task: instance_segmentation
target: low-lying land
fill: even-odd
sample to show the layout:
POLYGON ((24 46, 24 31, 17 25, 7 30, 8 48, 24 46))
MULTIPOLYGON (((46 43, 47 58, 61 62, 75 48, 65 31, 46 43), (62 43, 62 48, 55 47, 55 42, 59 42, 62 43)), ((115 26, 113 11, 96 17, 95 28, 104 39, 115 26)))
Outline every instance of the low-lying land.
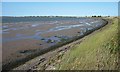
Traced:
POLYGON ((104 27, 98 30, 83 38, 68 44, 47 53, 33 59, 18 67, 13 70, 29 70, 27 71, 34 70, 116 70, 120 69, 119 57, 119 50, 120 52, 118 41, 119 40, 118 37, 119 36, 118 29, 118 19, 117 17, 111 18, 110 16, 109 20, 110 20, 108 24, 104 27))
POLYGON ((101 18, 72 18, 55 19, 53 18, 51 22, 51 20, 45 21, 27 22, 19 22, 3 23, 3 55, 4 55, 3 60, 3 69, 10 69, 24 63, 29 60, 37 56, 47 52, 51 50, 59 47, 72 42, 81 38, 89 34, 97 29, 98 29, 106 25, 107 23, 107 21, 101 18), (7 52, 6 55, 4 52, 7 52), (34 23, 36 24, 33 24, 34 23))

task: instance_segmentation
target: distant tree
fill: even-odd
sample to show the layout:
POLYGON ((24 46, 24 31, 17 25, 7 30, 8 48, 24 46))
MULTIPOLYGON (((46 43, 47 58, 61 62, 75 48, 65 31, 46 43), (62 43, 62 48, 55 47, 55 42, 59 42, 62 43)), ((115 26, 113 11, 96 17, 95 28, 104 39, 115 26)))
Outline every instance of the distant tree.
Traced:
POLYGON ((95 15, 91 17, 97 17, 95 15))
POLYGON ((102 16, 97 16, 100 17, 102 16))

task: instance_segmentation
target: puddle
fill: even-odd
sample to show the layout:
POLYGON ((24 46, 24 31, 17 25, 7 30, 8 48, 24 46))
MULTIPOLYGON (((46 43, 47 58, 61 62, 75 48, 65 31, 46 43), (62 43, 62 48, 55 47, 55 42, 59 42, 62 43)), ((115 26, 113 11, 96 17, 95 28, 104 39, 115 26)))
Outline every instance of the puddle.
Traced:
POLYGON ((9 29, 4 29, 1 31, 5 32, 11 30, 9 29))
POLYGON ((54 43, 59 42, 60 42, 60 38, 52 36, 53 37, 45 38, 45 42, 48 42, 49 43, 48 41, 51 40, 50 43, 54 43))
POLYGON ((79 24, 77 25, 70 25, 62 26, 58 26, 49 30, 48 32, 54 31, 58 31, 62 30, 69 29, 77 27, 83 26, 83 24, 79 24))
POLYGON ((22 36, 24 37, 20 37, 8 38, 4 38, 3 36, 3 42, 8 42, 18 40, 25 39, 29 39, 34 37, 32 36, 24 36, 26 37, 22 36))
POLYGON ((25 35, 24 34, 16 34, 16 37, 20 37, 25 35))
POLYGON ((4 32, 0 31, 0 34, 9 34, 9 32, 4 32))
POLYGON ((87 28, 88 30, 92 30, 94 28, 90 27, 92 28, 87 28))
POLYGON ((84 24, 91 25, 90 23, 86 23, 84 24))
POLYGON ((1 29, 6 29, 10 28, 6 25, 1 27, 3 28, 1 29))
POLYGON ((31 27, 35 27, 39 25, 37 24, 32 24, 31 27))

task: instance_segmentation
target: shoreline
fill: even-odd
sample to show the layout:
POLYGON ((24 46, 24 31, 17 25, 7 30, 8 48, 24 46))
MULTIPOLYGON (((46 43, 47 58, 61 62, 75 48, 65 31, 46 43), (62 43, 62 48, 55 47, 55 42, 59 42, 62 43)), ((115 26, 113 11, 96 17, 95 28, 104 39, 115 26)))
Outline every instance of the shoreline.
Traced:
MULTIPOLYGON (((35 57, 41 56, 41 55, 44 55, 44 54, 48 53, 54 50, 59 49, 65 45, 65 46, 69 44, 69 45, 75 41, 76 42, 77 40, 84 38, 85 36, 87 36, 95 31, 100 29, 108 24, 108 21, 105 20, 106 21, 106 24, 103 24, 103 25, 97 28, 96 28, 90 32, 89 32, 80 37, 79 37, 78 38, 74 39, 67 43, 64 43, 56 47, 56 46, 52 46, 52 47, 43 50, 42 51, 40 50, 40 51, 38 51, 35 53, 26 57, 26 58, 20 60, 15 60, 15 61, 13 61, 13 63, 10 64, 5 64, 5 65, 3 65, 3 70, 7 68, 8 70, 13 69, 20 66, 20 65, 23 65, 25 63, 35 58, 35 57), (19 62, 18 64, 17 62, 19 62), (11 68, 10 68, 11 67, 11 68)), ((104 19, 103 19, 104 20, 104 19)), ((65 49, 66 50, 66 49, 65 49)))

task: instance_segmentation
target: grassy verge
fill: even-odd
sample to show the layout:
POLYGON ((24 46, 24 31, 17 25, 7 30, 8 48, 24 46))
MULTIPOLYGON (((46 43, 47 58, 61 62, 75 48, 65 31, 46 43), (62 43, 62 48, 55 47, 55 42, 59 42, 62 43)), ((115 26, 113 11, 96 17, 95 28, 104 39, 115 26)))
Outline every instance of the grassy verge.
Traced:
POLYGON ((55 65, 57 69, 62 70, 77 70, 75 69, 80 70, 113 70, 118 69, 118 53, 119 49, 118 42, 118 20, 117 18, 113 18, 112 20, 113 23, 108 25, 104 28, 101 28, 103 29, 87 37, 86 38, 82 43, 77 45, 70 50, 62 56, 61 60, 55 65))

